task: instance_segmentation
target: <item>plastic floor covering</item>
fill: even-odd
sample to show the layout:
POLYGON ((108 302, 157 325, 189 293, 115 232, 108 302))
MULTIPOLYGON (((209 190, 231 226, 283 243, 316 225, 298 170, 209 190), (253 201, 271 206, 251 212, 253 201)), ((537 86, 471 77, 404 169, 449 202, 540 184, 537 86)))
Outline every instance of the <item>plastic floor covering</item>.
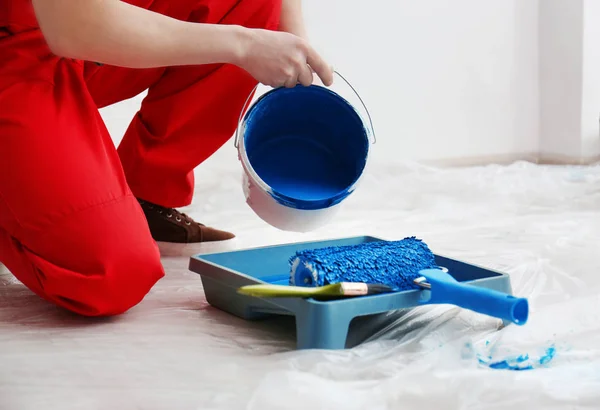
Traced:
POLYGON ((0 273, 0 410, 81 409, 278 409, 501 409, 516 408, 539 409, 598 408, 600 393, 600 167, 547 167, 521 163, 511 165, 453 169, 437 169, 414 165, 374 166, 334 223, 308 235, 280 232, 259 220, 244 203, 239 167, 213 166, 199 171, 196 200, 186 211, 203 222, 236 232, 237 239, 219 244, 162 247, 167 274, 140 305, 118 318, 85 319, 55 308, 33 295, 7 272, 0 273), (514 294, 530 298, 530 320, 525 326, 501 328, 497 320, 451 306, 424 307, 408 311, 391 312, 374 321, 356 324, 349 332, 357 347, 341 351, 296 351, 293 318, 250 323, 214 309, 206 301, 199 276, 187 269, 190 254, 337 237, 371 235, 393 240, 415 235, 426 241, 435 253, 510 273, 514 294))

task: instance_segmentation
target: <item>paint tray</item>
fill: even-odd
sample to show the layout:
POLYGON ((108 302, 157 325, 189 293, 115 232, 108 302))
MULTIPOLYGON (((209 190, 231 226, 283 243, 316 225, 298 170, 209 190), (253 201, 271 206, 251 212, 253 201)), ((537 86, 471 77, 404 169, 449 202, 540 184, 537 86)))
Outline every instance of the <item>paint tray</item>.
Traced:
MULTIPOLYGON (((334 240, 288 244, 227 252, 198 255, 192 256, 189 266, 190 270, 200 275, 208 303, 216 308, 247 320, 255 320, 264 319, 274 315, 295 316, 296 330, 296 344, 298 349, 343 349, 347 347, 348 331, 350 323, 354 319, 422 305, 419 301, 423 290, 413 290, 325 301, 297 298, 261 298, 238 294, 237 290, 240 286, 262 283, 268 283, 288 285, 289 271, 288 259, 299 250, 320 248, 324 247, 353 245, 382 240, 371 236, 362 236, 334 240)), ((468 282, 472 285, 484 287, 513 295, 508 275, 444 257, 435 255, 437 265, 446 267, 454 278, 461 282, 468 282)))

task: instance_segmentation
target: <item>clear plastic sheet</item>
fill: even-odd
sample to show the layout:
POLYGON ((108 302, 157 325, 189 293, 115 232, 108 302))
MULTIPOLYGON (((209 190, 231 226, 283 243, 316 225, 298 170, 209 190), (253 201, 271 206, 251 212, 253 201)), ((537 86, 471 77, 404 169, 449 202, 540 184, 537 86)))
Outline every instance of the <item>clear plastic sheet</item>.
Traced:
POLYGON ((484 409, 525 408, 530 409, 597 408, 600 396, 600 167, 545 167, 525 163, 458 169, 438 169, 415 165, 374 166, 334 224, 309 234, 281 233, 258 220, 244 204, 238 164, 213 162, 198 170, 198 192, 189 213, 200 220, 233 231, 239 236, 229 243, 162 248, 167 275, 140 305, 121 317, 91 320, 77 317, 44 303, 6 273, 0 274, 0 409, 346 409, 484 409), (530 322, 524 326, 501 328, 496 320, 450 306, 425 307, 353 321, 349 338, 359 346, 343 351, 294 351, 294 322, 288 318, 249 323, 212 308, 205 300, 199 277, 186 269, 191 254, 288 242, 366 234, 394 240, 414 234, 425 240, 436 253, 510 273, 515 294, 530 298, 530 322))

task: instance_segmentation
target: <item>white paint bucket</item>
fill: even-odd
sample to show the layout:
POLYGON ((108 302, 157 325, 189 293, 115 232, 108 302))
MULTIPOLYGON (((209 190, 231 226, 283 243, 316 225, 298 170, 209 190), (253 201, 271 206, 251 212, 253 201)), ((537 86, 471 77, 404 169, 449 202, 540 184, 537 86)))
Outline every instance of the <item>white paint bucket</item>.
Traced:
POLYGON ((243 169, 243 187, 247 203, 260 218, 272 226, 285 231, 306 232, 322 227, 334 217, 343 201, 354 192, 366 168, 371 143, 375 142, 372 120, 361 98, 354 89, 340 74, 335 72, 351 88, 360 101, 369 120, 368 125, 356 109, 345 99, 330 89, 320 85, 302 86, 272 89, 261 96, 244 112, 256 90, 251 93, 244 105, 234 140, 243 169))

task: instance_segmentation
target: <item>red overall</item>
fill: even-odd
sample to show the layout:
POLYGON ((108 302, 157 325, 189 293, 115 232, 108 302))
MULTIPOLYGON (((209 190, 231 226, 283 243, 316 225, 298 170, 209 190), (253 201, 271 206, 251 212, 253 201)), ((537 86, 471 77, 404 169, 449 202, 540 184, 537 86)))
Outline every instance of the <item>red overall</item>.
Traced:
MULTIPOLYGON (((232 65, 214 65, 137 70, 98 65, 94 63, 58 58, 50 52, 38 27, 30 0, 0 0, 0 261, 27 287, 48 301, 80 314, 92 316, 120 314, 140 302, 164 273, 158 251, 136 197, 168 207, 188 206, 193 196, 193 170, 227 141, 233 134, 242 105, 256 83, 248 73, 232 65), (98 112, 100 108, 137 95, 147 89, 148 93, 117 151, 98 112)), ((187 21, 241 25, 254 28, 277 29, 281 0, 129 0, 131 4, 187 21)))

